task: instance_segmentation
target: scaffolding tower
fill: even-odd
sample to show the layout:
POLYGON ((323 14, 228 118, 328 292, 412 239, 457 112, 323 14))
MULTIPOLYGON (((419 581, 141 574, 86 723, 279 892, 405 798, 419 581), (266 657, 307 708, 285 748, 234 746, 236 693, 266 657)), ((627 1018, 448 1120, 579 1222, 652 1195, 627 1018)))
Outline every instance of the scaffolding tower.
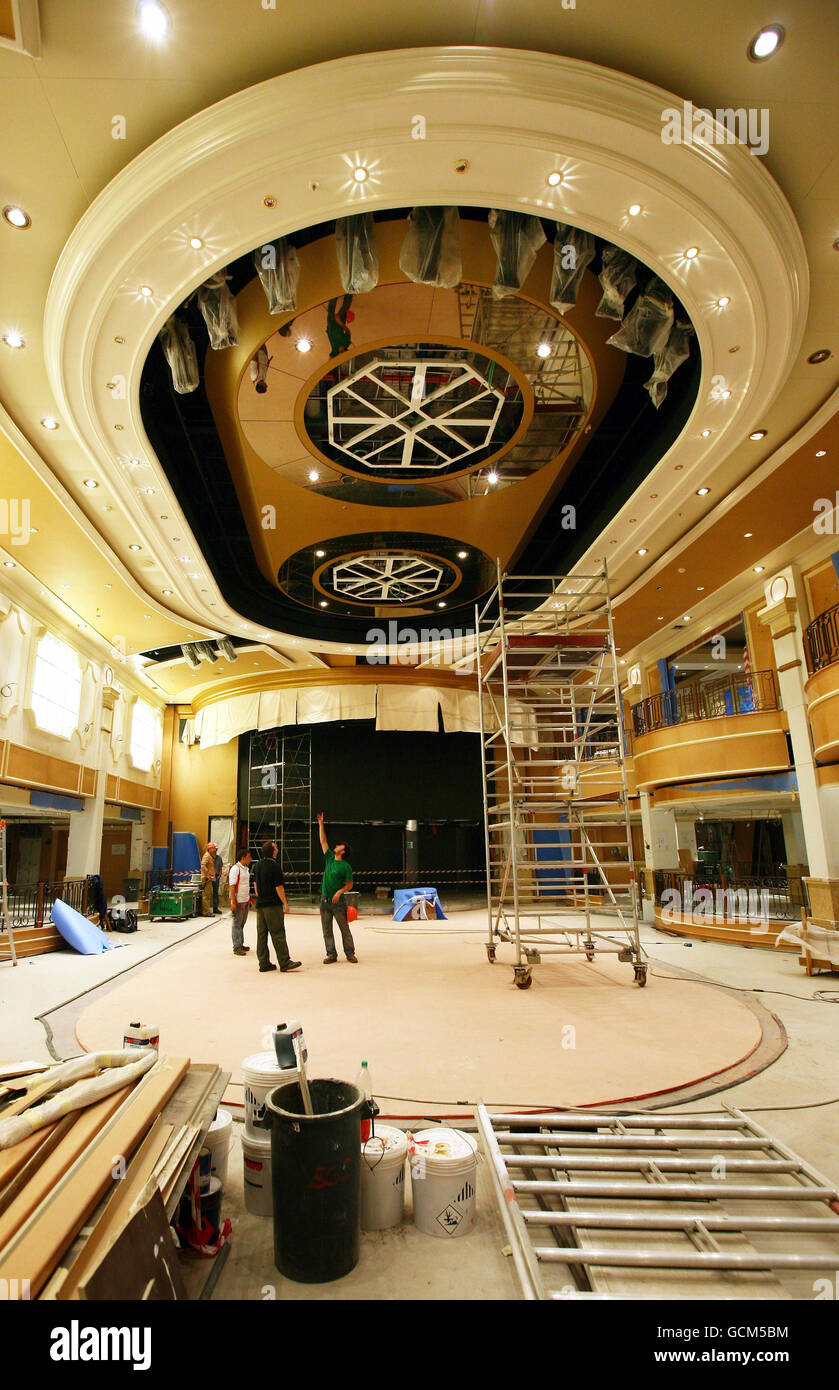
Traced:
POLYGON ((291 727, 252 732, 250 739, 248 791, 248 841, 254 860, 261 856, 260 844, 264 838, 274 839, 278 847, 278 858, 285 877, 289 896, 310 897, 312 892, 311 731, 291 727))
POLYGON ((548 954, 617 954, 619 961, 633 965, 636 984, 644 986, 648 973, 640 942, 618 665, 615 649, 606 561, 591 574, 570 576, 508 576, 497 566, 497 583, 482 606, 476 605, 478 703, 482 746, 487 873, 488 959, 494 963, 498 942, 511 942, 515 948, 514 983, 523 990, 532 983, 531 967, 548 954), (586 794, 583 766, 605 755, 614 771, 608 790, 586 794))

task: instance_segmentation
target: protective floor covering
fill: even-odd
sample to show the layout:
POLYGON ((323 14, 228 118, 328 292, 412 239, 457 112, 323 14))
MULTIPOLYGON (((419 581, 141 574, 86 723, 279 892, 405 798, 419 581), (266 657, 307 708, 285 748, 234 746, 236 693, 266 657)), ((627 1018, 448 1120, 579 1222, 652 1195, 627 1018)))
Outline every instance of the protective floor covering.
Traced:
POLYGON ((512 947, 500 946, 496 965, 487 964, 480 913, 468 911, 437 927, 425 922, 398 928, 376 917, 353 924, 359 964, 322 965, 323 946, 317 917, 291 914, 286 927, 292 954, 304 963, 297 973, 258 973, 253 916, 246 927, 247 957, 232 956, 229 918, 104 987, 80 1014, 76 1030, 81 1045, 88 1050, 119 1045, 126 1023, 136 1020, 159 1025, 162 1051, 217 1062, 233 1075, 228 1100, 242 1103, 241 1066, 244 1056, 270 1047, 270 1028, 291 1018, 302 1022, 309 1051, 309 1076, 353 1078, 366 1058, 383 1113, 402 1116, 439 1113, 477 1097, 504 1107, 587 1105, 655 1095, 720 1074, 752 1054, 761 1042, 761 1024, 753 1011, 736 997, 696 980, 651 977, 645 989, 634 985, 632 968, 607 955, 590 964, 583 957, 548 957, 534 969, 532 988, 522 992, 512 983, 512 947))

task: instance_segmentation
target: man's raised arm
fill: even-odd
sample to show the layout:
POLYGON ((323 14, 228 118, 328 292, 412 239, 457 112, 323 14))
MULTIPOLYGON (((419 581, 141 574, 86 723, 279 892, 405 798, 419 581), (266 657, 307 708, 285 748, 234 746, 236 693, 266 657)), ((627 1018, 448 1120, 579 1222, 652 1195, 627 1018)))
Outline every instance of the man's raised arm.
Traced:
POLYGON ((324 825, 324 813, 322 812, 317 813, 317 818, 319 829, 319 833, 320 843, 322 850, 325 854, 329 848, 329 844, 326 835, 324 825))

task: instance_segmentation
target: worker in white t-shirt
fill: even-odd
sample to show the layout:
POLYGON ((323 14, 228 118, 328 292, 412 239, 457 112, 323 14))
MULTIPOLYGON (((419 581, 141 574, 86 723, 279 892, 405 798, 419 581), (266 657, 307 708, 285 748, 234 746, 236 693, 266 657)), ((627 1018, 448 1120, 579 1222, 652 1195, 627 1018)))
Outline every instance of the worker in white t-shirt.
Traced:
POLYGON ((228 879, 232 920, 233 954, 240 956, 247 954, 250 948, 244 945, 244 928, 248 915, 251 902, 250 870, 251 854, 246 848, 240 855, 238 860, 230 869, 228 879))

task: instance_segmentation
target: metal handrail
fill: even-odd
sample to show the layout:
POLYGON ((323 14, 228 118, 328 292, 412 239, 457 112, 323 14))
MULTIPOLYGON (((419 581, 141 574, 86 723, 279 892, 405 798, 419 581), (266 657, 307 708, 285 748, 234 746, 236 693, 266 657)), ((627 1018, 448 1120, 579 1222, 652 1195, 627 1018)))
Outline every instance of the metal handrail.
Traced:
POLYGON ((692 682, 643 700, 633 708, 634 734, 638 736, 675 725, 712 718, 777 710, 779 704, 774 672, 769 669, 741 675, 726 677, 703 684, 692 682))
POLYGON ((809 915, 810 908, 807 885, 802 877, 773 874, 756 875, 735 873, 719 868, 712 873, 700 868, 696 873, 658 869, 653 871, 654 901, 657 906, 663 906, 662 897, 665 892, 678 893, 684 916, 690 917, 694 893, 700 890, 710 890, 716 911, 718 889, 724 918, 736 920, 744 904, 747 910, 754 900, 758 901, 770 920, 799 920, 803 908, 809 915), (687 896, 692 900, 685 908, 687 896))
POLYGON ((839 662, 839 604, 818 615, 809 625, 804 634, 806 655, 809 672, 813 674, 831 664, 839 662))
POLYGON ((7 890, 8 914, 13 928, 40 927, 51 924, 53 903, 58 898, 84 915, 87 908, 88 880, 84 878, 51 881, 41 880, 33 884, 9 885, 7 890))

